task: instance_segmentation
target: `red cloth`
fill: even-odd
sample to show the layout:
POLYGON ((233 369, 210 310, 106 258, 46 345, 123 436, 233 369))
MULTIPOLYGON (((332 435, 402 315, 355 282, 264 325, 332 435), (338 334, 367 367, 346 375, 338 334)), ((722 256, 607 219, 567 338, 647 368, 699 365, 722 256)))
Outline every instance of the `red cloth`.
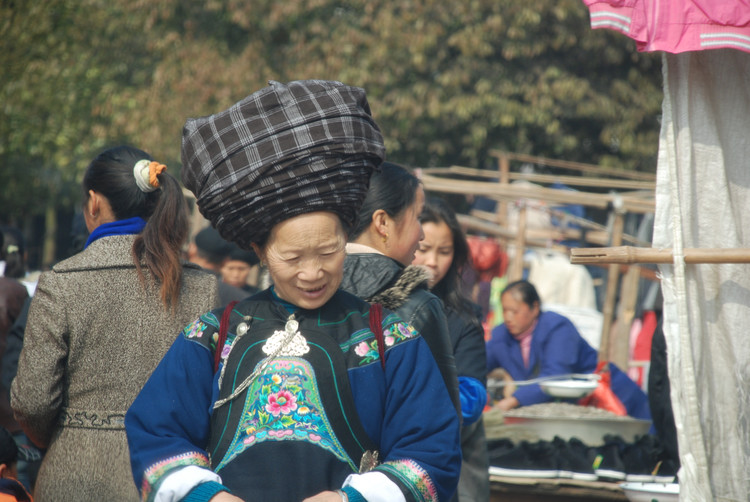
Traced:
POLYGON ((600 380, 596 389, 588 396, 579 400, 579 404, 585 406, 592 406, 606 410, 620 416, 626 416, 627 412, 626 408, 622 402, 613 391, 611 385, 611 375, 609 369, 608 361, 600 361, 595 372, 600 375, 600 380))
POLYGON ((592 29, 611 29, 622 33, 636 41, 638 51, 663 51, 674 53, 711 49, 728 48, 750 52, 750 0, 582 0, 589 9, 591 17, 590 22, 592 29))
MULTIPOLYGON (((647 362, 651 361, 651 349, 653 336, 658 322, 655 311, 646 311, 643 315, 641 327, 631 348, 631 360, 647 362)), ((645 380, 645 376, 647 372, 647 366, 641 365, 635 365, 629 369, 628 374, 641 388, 644 388, 645 380)))
POLYGON ((469 235, 467 239, 470 251, 473 266, 479 275, 479 280, 489 282, 495 277, 503 277, 507 268, 509 260, 507 254, 496 240, 484 237, 469 235))

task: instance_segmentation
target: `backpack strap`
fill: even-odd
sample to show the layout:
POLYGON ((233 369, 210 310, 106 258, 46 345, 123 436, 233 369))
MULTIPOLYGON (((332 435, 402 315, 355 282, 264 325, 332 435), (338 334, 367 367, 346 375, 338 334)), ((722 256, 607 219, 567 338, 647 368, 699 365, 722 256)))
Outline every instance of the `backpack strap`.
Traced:
POLYGON ((385 344, 382 326, 382 305, 379 303, 374 303, 370 305, 369 321, 370 323, 370 328, 376 338, 381 365, 384 371, 385 369, 385 344))
POLYGON ((218 371, 219 364, 223 350, 223 347, 226 341, 229 327, 229 321, 233 308, 239 301, 232 301, 225 307, 220 320, 219 333, 214 356, 214 372, 218 371))

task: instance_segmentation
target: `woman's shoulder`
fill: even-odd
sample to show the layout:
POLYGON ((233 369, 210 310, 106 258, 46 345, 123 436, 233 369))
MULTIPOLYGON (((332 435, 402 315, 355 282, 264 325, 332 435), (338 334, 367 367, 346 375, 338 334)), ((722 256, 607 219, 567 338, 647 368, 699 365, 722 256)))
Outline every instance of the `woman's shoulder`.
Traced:
POLYGON ((128 266, 134 268, 135 264, 132 257, 132 248, 135 236, 131 235, 118 235, 99 239, 78 253, 57 263, 52 267, 51 271, 57 273, 65 273, 102 268, 107 268, 128 266))
POLYGON ((383 304, 387 308, 394 310, 420 308, 426 304, 432 306, 429 308, 437 308, 442 310, 442 303, 439 298, 429 291, 427 284, 429 277, 428 272, 421 267, 413 266, 407 266, 400 274, 394 283, 389 287, 384 289, 371 299, 383 304))
POLYGON ((474 302, 468 299, 461 299, 460 307, 452 306, 446 303, 445 306, 446 315, 448 319, 460 319, 462 322, 469 323, 479 322, 481 325, 482 317, 482 310, 480 306, 474 302))
POLYGON ((572 321, 568 318, 556 312, 550 311, 541 311, 539 318, 539 327, 541 327, 543 331, 548 332, 564 330, 573 332, 580 336, 577 329, 572 321))
POLYGON ((376 295, 395 281, 403 268, 397 262, 383 255, 374 253, 351 253, 346 256, 344 263, 343 276, 340 288, 362 298, 369 298, 376 295))
POLYGON ((208 284, 217 284, 220 278, 215 274, 195 264, 188 262, 182 262, 183 277, 185 280, 208 284))
POLYGON ((572 321, 566 317, 556 312, 552 311, 543 310, 540 314, 540 322, 543 322, 551 324, 568 324, 573 325, 572 321))

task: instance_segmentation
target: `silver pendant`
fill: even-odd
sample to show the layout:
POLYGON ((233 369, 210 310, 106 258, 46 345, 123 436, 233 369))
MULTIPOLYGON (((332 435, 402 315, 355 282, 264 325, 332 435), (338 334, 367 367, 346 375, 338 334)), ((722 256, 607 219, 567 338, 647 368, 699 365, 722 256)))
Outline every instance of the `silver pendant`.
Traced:
POLYGON ((238 336, 242 336, 247 333, 247 332, 249 328, 247 324, 248 323, 242 322, 237 326, 236 333, 238 336))
POLYGON ((299 324, 292 316, 285 325, 285 330, 276 330, 270 338, 265 343, 262 349, 265 354, 270 356, 273 355, 294 356, 299 357, 309 352, 309 347, 305 338, 298 330, 299 324))

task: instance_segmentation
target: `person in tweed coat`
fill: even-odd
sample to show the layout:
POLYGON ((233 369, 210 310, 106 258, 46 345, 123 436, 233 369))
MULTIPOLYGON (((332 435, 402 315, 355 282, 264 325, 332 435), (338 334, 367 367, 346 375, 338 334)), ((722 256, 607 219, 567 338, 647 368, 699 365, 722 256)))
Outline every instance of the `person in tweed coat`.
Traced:
POLYGON ((16 378, 11 385, 11 401, 17 420, 32 441, 47 451, 36 481, 34 496, 36 501, 137 501, 139 497, 130 469, 128 445, 124 428, 125 412, 184 325, 215 306, 217 298, 216 277, 196 266, 181 262, 179 257, 189 229, 185 202, 178 182, 144 152, 130 147, 117 147, 101 153, 88 167, 84 179, 86 224, 91 234, 83 251, 63 261, 41 275, 31 306, 16 378))

